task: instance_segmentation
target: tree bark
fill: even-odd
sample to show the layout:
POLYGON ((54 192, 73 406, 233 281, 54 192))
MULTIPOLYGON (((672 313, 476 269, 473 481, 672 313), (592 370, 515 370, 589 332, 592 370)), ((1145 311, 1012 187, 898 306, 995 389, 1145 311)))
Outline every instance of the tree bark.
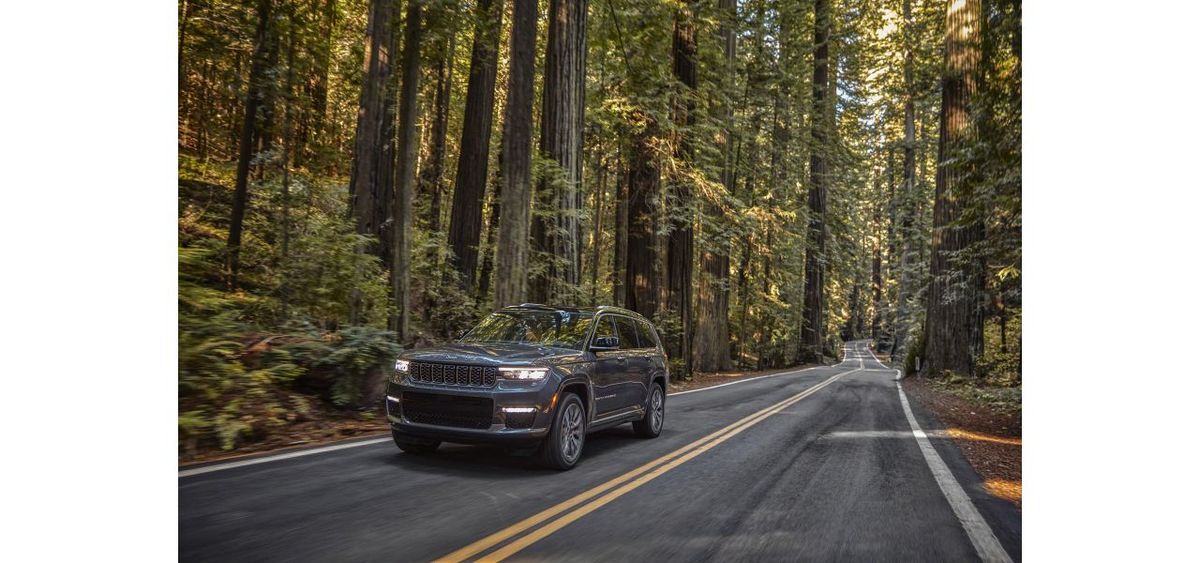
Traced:
POLYGON ((580 285, 582 264, 579 212, 582 204, 583 126, 585 94, 587 0, 549 0, 548 36, 546 45, 541 132, 539 148, 543 157, 554 161, 559 167, 558 173, 542 179, 537 190, 552 197, 554 217, 538 217, 534 220, 543 223, 535 228, 540 249, 549 252, 553 258, 544 274, 534 281, 534 296, 536 300, 559 301, 575 299, 574 290, 580 285))
MULTIPOLYGON (((669 343, 669 353, 682 357, 685 362, 685 377, 691 373, 693 364, 692 345, 692 309, 694 261, 693 186, 684 175, 674 174, 669 185, 672 204, 683 213, 673 212, 667 243, 667 306, 669 313, 679 315, 681 330, 678 342, 669 343)), ((692 98, 697 85, 696 53, 697 49, 693 21, 695 5, 693 0, 685 0, 675 22, 672 51, 673 59, 673 74, 683 87, 674 107, 674 121, 682 131, 676 144, 675 155, 679 167, 690 168, 693 154, 691 129, 695 122, 694 102, 692 98)))
MULTIPOLYGON (((379 237, 382 220, 386 215, 378 210, 386 203, 385 193, 393 180, 391 163, 385 161, 392 156, 389 132, 393 129, 388 119, 389 77, 391 71, 393 2, 386 0, 372 0, 365 43, 363 77, 355 139, 354 155, 350 180, 351 210, 359 234, 379 237)), ((367 250, 380 255, 382 244, 367 250)))
POLYGON ((451 86, 453 82, 454 58, 456 47, 457 33, 449 33, 445 50, 439 58, 436 73, 437 79, 435 87, 434 116, 429 157, 422 172, 422 188, 423 196, 428 197, 430 202, 429 218, 426 226, 429 231, 436 233, 441 231, 441 202, 443 190, 446 148, 451 92, 451 86))
POLYGON ((410 289, 412 206, 416 180, 415 176, 417 152, 419 141, 416 124, 418 119, 418 97, 420 78, 422 27, 421 22, 422 0, 409 0, 406 17, 404 45, 401 62, 399 114, 399 137, 397 142, 396 189, 392 213, 393 217, 392 240, 393 245, 392 294, 398 312, 393 322, 399 344, 406 344, 411 340, 410 329, 410 289))
POLYGON ((962 163, 961 152, 972 138, 970 105, 977 88, 980 55, 980 0, 959 0, 949 3, 946 20, 946 49, 942 83, 942 102, 937 171, 935 181, 934 225, 930 266, 930 282, 927 307, 925 363, 928 373, 937 376, 949 371, 964 375, 975 374, 975 361, 982 350, 983 307, 981 302, 983 282, 982 272, 972 260, 961 260, 958 255, 982 238, 982 226, 978 221, 965 225, 959 224, 964 206, 963 183, 969 172, 962 163))
POLYGON ((621 306, 627 302, 627 294, 626 275, 628 259, 629 219, 629 202, 630 194, 629 189, 628 176, 621 177, 622 170, 620 160, 618 160, 616 176, 614 183, 614 232, 613 285, 613 293, 612 304, 621 306))
POLYGON ((829 73, 829 39, 830 13, 828 0, 816 0, 814 6, 815 27, 814 36, 815 53, 812 86, 812 153, 810 159, 811 185, 808 196, 809 225, 805 264, 804 320, 802 330, 803 357, 808 361, 820 362, 824 345, 825 304, 824 299, 826 232, 825 217, 829 171, 827 155, 829 136, 827 118, 826 97, 830 88, 829 73))
POLYGON ((658 211, 656 203, 659 196, 659 172, 654 152, 653 141, 658 129, 651 117, 644 128, 635 135, 628 172, 628 227, 627 258, 625 282, 625 307, 651 319, 658 310, 660 289, 655 265, 658 242, 658 211))
POLYGON ((531 180, 532 104, 534 89, 534 69, 537 23, 537 0, 513 0, 513 18, 510 42, 510 57, 508 81, 508 97, 506 101, 501 162, 500 222, 504 227, 499 229, 496 247, 496 272, 494 302, 496 308, 522 303, 526 298, 529 245, 530 210, 532 189, 531 180))
POLYGON ((240 252, 244 219, 249 197, 248 186, 251 163, 253 159, 253 145, 256 134, 261 128, 259 110, 264 101, 264 96, 270 33, 270 22, 273 6, 273 0, 259 0, 257 6, 258 23, 256 28, 255 45, 247 91, 245 110, 239 145, 239 155, 236 173, 234 198, 232 206, 229 232, 227 242, 227 267, 230 287, 237 286, 240 252))
MULTIPOLYGON (((710 218, 708 244, 701 251, 701 274, 697 291, 694 366, 698 371, 707 372, 732 369, 728 318, 730 257, 729 252, 730 242, 727 236, 717 232, 727 227, 721 207, 709 204, 706 208, 706 215, 710 218)), ((736 71, 736 34, 737 10, 735 0, 719 0, 718 7, 722 16, 721 33, 723 43, 726 82, 724 86, 727 92, 732 90, 732 79, 736 71)), ((721 180, 727 194, 734 192, 733 133, 733 109, 730 102, 724 109, 724 129, 722 137, 722 158, 721 180)))
POLYGON ((900 239, 900 251, 899 276, 894 327, 893 355, 904 354, 909 328, 909 304, 912 282, 910 272, 913 263, 911 253, 913 224, 915 212, 914 206, 916 194, 916 154, 914 89, 913 84, 913 36, 915 32, 911 8, 911 0, 904 0, 903 7, 905 51, 904 76, 904 149, 903 180, 899 203, 897 207, 899 228, 897 234, 900 239))
POLYGON ((491 0, 479 0, 477 11, 479 22, 475 28, 460 151, 451 213, 449 239, 454 255, 453 263, 462 284, 470 295, 474 295, 482 222, 483 203, 488 175, 490 141, 492 128, 499 32, 502 14, 502 4, 491 0))

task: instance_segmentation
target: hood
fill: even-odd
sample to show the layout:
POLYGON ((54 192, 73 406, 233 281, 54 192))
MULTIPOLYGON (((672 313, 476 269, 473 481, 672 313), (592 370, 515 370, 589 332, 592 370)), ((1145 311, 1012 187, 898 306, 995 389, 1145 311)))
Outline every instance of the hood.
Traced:
POLYGON ((442 346, 412 350, 404 353, 401 357, 408 360, 428 362, 486 365, 544 365, 571 362, 582 358, 583 352, 577 350, 524 344, 501 344, 454 343, 442 346))

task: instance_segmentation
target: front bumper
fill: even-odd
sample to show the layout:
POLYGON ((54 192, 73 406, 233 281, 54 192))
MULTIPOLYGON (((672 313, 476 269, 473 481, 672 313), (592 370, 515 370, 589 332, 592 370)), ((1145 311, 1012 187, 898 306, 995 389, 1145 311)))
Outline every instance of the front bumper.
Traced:
POLYGON ((544 438, 548 432, 557 389, 553 376, 545 381, 531 382, 498 381, 494 388, 473 388, 408 382, 388 383, 386 397, 388 419, 393 433, 422 439, 431 439, 457 443, 478 444, 489 443, 515 445, 534 443, 544 438))

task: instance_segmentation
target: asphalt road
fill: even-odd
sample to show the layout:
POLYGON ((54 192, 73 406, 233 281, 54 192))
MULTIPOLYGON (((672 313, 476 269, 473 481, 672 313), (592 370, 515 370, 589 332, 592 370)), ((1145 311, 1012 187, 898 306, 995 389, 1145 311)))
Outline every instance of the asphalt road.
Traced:
POLYGON ((566 473, 539 469, 532 460, 481 447, 444 445, 432 456, 403 455, 388 439, 241 466, 215 465, 202 472, 182 470, 179 480, 179 554, 182 561, 422 561, 443 558, 576 561, 663 560, 689 561, 770 560, 1021 560, 1021 513, 1013 504, 990 496, 951 440, 937 437, 935 420, 911 401, 911 422, 892 371, 876 361, 864 342, 852 342, 841 363, 667 397, 667 418, 660 438, 642 441, 627 426, 588 436, 581 465, 566 473))

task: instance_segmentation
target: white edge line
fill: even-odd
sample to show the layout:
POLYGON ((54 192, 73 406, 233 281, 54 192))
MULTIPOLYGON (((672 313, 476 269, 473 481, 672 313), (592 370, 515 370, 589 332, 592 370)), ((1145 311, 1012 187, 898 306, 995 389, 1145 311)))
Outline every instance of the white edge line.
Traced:
MULTIPOLYGON (((180 470, 178 474, 180 478, 210 473, 223 470, 260 464, 275 461, 294 458, 386 442, 392 438, 379 438, 351 443, 334 445, 245 460, 222 463, 191 469, 180 470)), ((757 380, 800 373, 806 371, 823 367, 834 367, 832 366, 814 366, 807 368, 748 378, 698 389, 669 393, 668 396, 674 396, 704 391, 757 380)))
POLYGON ((223 470, 260 464, 280 460, 300 457, 322 453, 392 441, 390 437, 359 441, 346 444, 339 444, 251 459, 217 464, 191 469, 180 470, 177 476, 181 478, 204 474, 223 470))
POLYGON ((982 517, 951 471, 937 452, 915 418, 903 388, 897 379, 896 385, 903 409, 922 453, 943 494, 960 522, 981 559, 986 562, 1004 562, 1011 563, 1011 559, 996 537, 993 531, 982 517))

